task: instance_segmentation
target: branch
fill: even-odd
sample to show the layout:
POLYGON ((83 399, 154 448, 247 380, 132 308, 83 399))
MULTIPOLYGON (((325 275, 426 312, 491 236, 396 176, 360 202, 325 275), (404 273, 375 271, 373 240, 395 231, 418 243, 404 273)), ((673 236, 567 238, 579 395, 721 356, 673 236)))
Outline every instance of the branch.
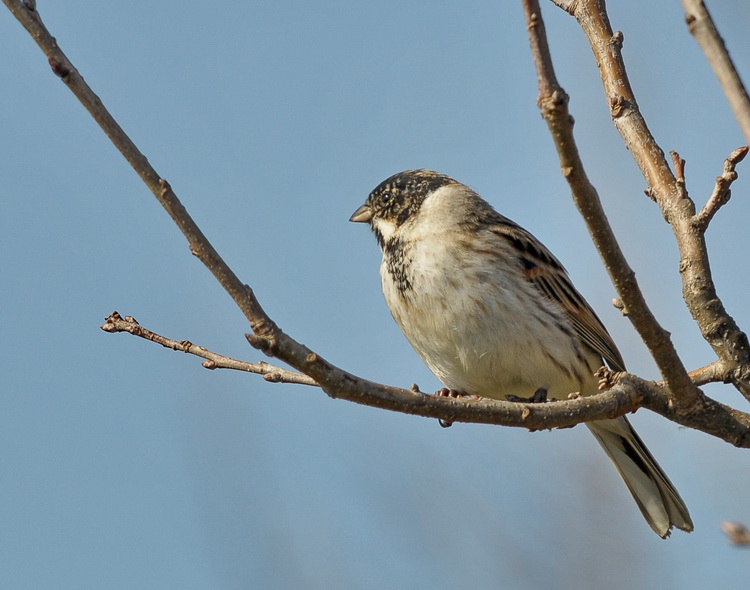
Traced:
MULTIPOLYGON (((423 393, 415 386, 408 390, 374 383, 344 372, 341 384, 332 396, 375 407, 452 422, 457 421, 522 427, 534 430, 571 427, 581 422, 618 416, 637 409, 645 398, 652 395, 657 385, 623 375, 618 382, 623 384, 599 395, 541 404, 507 402, 485 398, 467 400, 436 396, 423 393)), ((109 333, 125 332, 161 345, 167 348, 188 353, 208 360, 202 364, 209 369, 224 368, 262 374, 266 380, 317 386, 318 384, 305 375, 273 366, 267 363, 248 363, 217 354, 187 341, 178 341, 160 335, 142 326, 132 317, 113 312, 100 328, 109 333)), ((315 364, 327 363, 312 352, 307 362, 315 364)), ((750 447, 750 416, 746 436, 750 447)))
POLYGON ((267 353, 276 356, 311 377, 330 393, 326 385, 337 381, 344 372, 331 365, 325 365, 325 370, 321 370, 322 365, 315 365, 305 361, 312 352, 285 334, 266 314, 249 286, 242 283, 217 252, 188 213, 167 181, 159 175, 108 111, 58 45, 55 39, 47 30, 33 4, 24 4, 16 0, 2 0, 27 30, 48 58, 53 71, 69 88, 89 112, 112 142, 139 175, 187 239, 191 251, 210 271, 235 302, 248 321, 257 338, 255 345, 267 353))
MULTIPOLYGON (((673 230, 680 255, 683 298, 702 335, 720 359, 733 367, 732 384, 750 401, 750 346, 746 335, 727 312, 718 296, 713 282, 704 235, 694 229, 695 203, 689 198, 684 182, 673 175, 663 151, 656 142, 640 112, 622 58, 622 32, 613 33, 603 0, 581 0, 565 4, 567 10, 575 17, 587 37, 596 58, 614 124, 648 184, 647 194, 655 200, 673 230)), ((675 364, 669 377, 662 372, 670 387, 677 385, 680 396, 679 402, 687 412, 695 411, 700 405, 698 388, 686 386, 682 373, 675 364)), ((657 360, 661 371, 664 364, 657 360)))
POLYGON ((750 149, 747 145, 735 150, 729 155, 725 161, 722 174, 716 178, 715 187, 706 204, 698 214, 694 217, 693 224, 696 229, 701 233, 705 233, 711 220, 718 210, 729 201, 731 194, 730 186, 739 177, 735 170, 736 165, 744 159, 750 149))
MULTIPOLYGON (((53 70, 77 96, 141 177, 184 234, 192 251, 209 269, 242 310, 254 332, 246 337, 253 346, 287 363, 312 379, 330 396, 380 408, 452 422, 458 421, 523 427, 533 430, 572 426, 581 422, 612 418, 646 407, 684 425, 701 430, 740 447, 750 447, 750 416, 707 398, 701 399, 702 413, 681 414, 666 398, 663 385, 643 380, 628 374, 620 374, 611 389, 598 395, 544 404, 531 404, 483 399, 472 401, 423 394, 416 389, 408 390, 371 382, 339 369, 283 332, 265 313, 250 288, 241 282, 221 258, 188 214, 167 182, 159 176, 111 116, 65 56, 44 26, 31 1, 24 4, 14 0, 3 0, 47 54, 53 70)), ((113 315, 111 331, 124 330, 170 347, 210 359, 209 352, 188 342, 178 342, 158 336, 126 318, 124 326, 113 315)), ((228 367, 237 361, 218 355, 228 367)))
POLYGON ((703 51, 721 86, 746 140, 750 143, 750 98, 735 67, 724 42, 715 25, 705 5, 703 0, 682 0, 682 4, 685 11, 685 19, 689 30, 703 51))
MULTIPOLYGON (((489 400, 474 402, 430 396, 419 392, 390 387, 365 380, 336 367, 283 332, 263 310, 250 287, 242 283, 215 250, 182 205, 167 181, 160 177, 114 119, 58 46, 55 40, 44 26, 38 13, 32 8, 13 0, 3 0, 30 33, 48 57, 53 70, 78 98, 144 181, 185 236, 191 250, 212 273, 244 313, 254 333, 246 336, 254 347, 289 364, 311 378, 330 396, 385 409, 440 419, 451 422, 460 421, 522 426, 533 430, 574 425, 579 422, 617 416, 638 408, 642 396, 636 390, 611 392, 592 398, 572 400, 537 408, 522 404, 489 400)), ((125 331, 143 333, 143 329, 131 327, 125 331)))
POLYGON ((691 379, 696 386, 701 386, 710 383, 731 383, 734 370, 732 367, 728 367, 722 360, 717 360, 707 365, 688 373, 691 379))
MULTIPOLYGON (((539 94, 538 103, 543 116, 549 127, 559 156, 562 172, 570 186, 574 201, 585 221, 590 234, 604 262, 629 318, 647 346, 668 386, 668 394, 673 404, 689 406, 695 404, 701 394, 691 381, 670 339, 669 333, 659 324, 647 304, 632 270, 622 252, 605 214, 596 190, 588 179, 578 151, 573 132, 573 121, 568 109, 568 97, 557 81, 550 54, 538 0, 523 0, 533 59, 536 67, 539 84, 539 94)), ((620 39, 613 39, 614 44, 620 39)))
MULTIPOLYGON (((682 416, 674 405, 670 404, 664 394, 665 385, 644 380, 626 373, 613 373, 609 390, 598 395, 542 404, 509 402, 482 398, 478 400, 442 397, 424 394, 414 384, 410 390, 378 384, 347 374, 341 386, 333 396, 366 405, 431 418, 437 418, 445 423, 462 422, 521 427, 533 430, 571 427, 581 422, 615 417, 644 407, 656 412, 671 420, 718 437, 738 447, 750 447, 750 416, 709 399, 704 400, 704 410, 700 416, 682 416)), ((186 341, 178 341, 161 336, 143 327, 130 316, 122 317, 115 311, 101 327, 106 333, 126 332, 169 348, 209 359, 210 365, 202 364, 208 368, 226 368, 263 374, 268 381, 318 385, 304 375, 262 363, 247 363, 217 354, 186 341)), ((703 382, 719 381, 724 377, 717 363, 690 373, 703 382)), ((312 353, 311 362, 325 362, 312 353)))
POLYGON ((151 341, 173 350, 191 354, 206 359, 201 365, 208 369, 230 369, 259 374, 267 381, 277 383, 287 383, 318 386, 316 382, 305 374, 277 367, 266 362, 252 363, 239 360, 212 352, 202 346, 198 346, 187 340, 177 341, 160 335, 142 326, 131 316, 122 317, 119 313, 115 311, 107 317, 104 324, 99 327, 104 331, 110 333, 126 332, 138 337, 151 341))

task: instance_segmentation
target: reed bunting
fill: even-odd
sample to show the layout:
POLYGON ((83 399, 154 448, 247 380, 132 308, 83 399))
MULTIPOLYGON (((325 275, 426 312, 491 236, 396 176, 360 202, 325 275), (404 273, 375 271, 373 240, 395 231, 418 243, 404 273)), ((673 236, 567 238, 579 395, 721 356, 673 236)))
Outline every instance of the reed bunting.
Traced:
MULTIPOLYGON (((499 213, 470 188, 445 175, 430 170, 409 170, 387 178, 371 192, 364 204, 349 219, 370 224, 383 254, 381 269, 382 290, 393 317, 422 360, 446 387, 456 393, 502 399, 517 396, 531 397, 545 391, 550 399, 565 399, 574 391, 586 396, 598 392, 596 372, 605 362, 613 371, 626 371, 622 356, 601 321, 572 284, 562 264, 535 236, 499 213)), ((694 526, 683 500, 624 416, 586 424, 617 468, 649 525, 660 537, 667 537, 673 527, 692 532, 694 526)))

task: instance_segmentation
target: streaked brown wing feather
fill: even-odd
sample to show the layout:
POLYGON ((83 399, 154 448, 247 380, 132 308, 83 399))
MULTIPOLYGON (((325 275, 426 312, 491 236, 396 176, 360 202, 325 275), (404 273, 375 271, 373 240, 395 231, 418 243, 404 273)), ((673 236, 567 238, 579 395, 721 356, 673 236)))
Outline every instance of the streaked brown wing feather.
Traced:
POLYGON ((492 229, 493 233, 508 240, 518 253, 519 259, 530 282, 536 286, 542 294, 559 305, 570 319, 577 333, 585 343, 602 356, 611 369, 618 371, 625 371, 624 361, 614 342, 599 318, 593 310, 572 284, 564 267, 551 252, 528 232, 507 218, 503 217, 492 229))

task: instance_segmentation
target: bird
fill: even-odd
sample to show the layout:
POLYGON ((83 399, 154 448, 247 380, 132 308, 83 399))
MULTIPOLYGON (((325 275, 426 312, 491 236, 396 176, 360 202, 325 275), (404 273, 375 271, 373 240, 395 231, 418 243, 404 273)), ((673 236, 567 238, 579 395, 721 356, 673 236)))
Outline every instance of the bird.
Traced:
MULTIPOLYGON (((572 392, 590 396, 599 390, 598 369, 606 363, 611 371, 626 371, 623 357, 600 319, 572 283, 564 266, 534 235, 498 212, 471 188, 446 175, 423 168, 396 173, 379 184, 349 219, 370 226, 383 254, 380 269, 382 291, 392 316, 420 358, 452 394, 510 400, 530 398, 567 399, 572 392)), ((650 527, 663 539, 669 536, 673 527, 689 532, 695 528, 684 501, 625 416, 585 423, 617 469, 650 527)))

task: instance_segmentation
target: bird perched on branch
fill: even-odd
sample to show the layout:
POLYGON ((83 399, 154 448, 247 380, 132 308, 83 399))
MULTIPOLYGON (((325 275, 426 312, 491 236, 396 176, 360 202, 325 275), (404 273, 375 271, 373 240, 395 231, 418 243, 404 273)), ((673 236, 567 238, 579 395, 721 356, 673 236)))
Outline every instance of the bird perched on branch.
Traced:
MULTIPOLYGON (((445 386, 457 394, 503 399, 519 397, 565 399, 574 391, 588 396, 598 391, 598 380, 594 375, 604 362, 614 371, 625 371, 623 358, 599 318, 571 283, 567 272, 554 255, 529 232, 500 214, 470 188, 445 175, 430 170, 409 170, 387 178, 371 192, 364 204, 349 219, 370 224, 383 254, 381 276, 383 293, 393 317, 417 353, 445 386)), ((625 417, 586 423, 616 467, 650 526, 660 537, 667 537, 673 527, 692 532, 694 526, 683 500, 625 417)))

